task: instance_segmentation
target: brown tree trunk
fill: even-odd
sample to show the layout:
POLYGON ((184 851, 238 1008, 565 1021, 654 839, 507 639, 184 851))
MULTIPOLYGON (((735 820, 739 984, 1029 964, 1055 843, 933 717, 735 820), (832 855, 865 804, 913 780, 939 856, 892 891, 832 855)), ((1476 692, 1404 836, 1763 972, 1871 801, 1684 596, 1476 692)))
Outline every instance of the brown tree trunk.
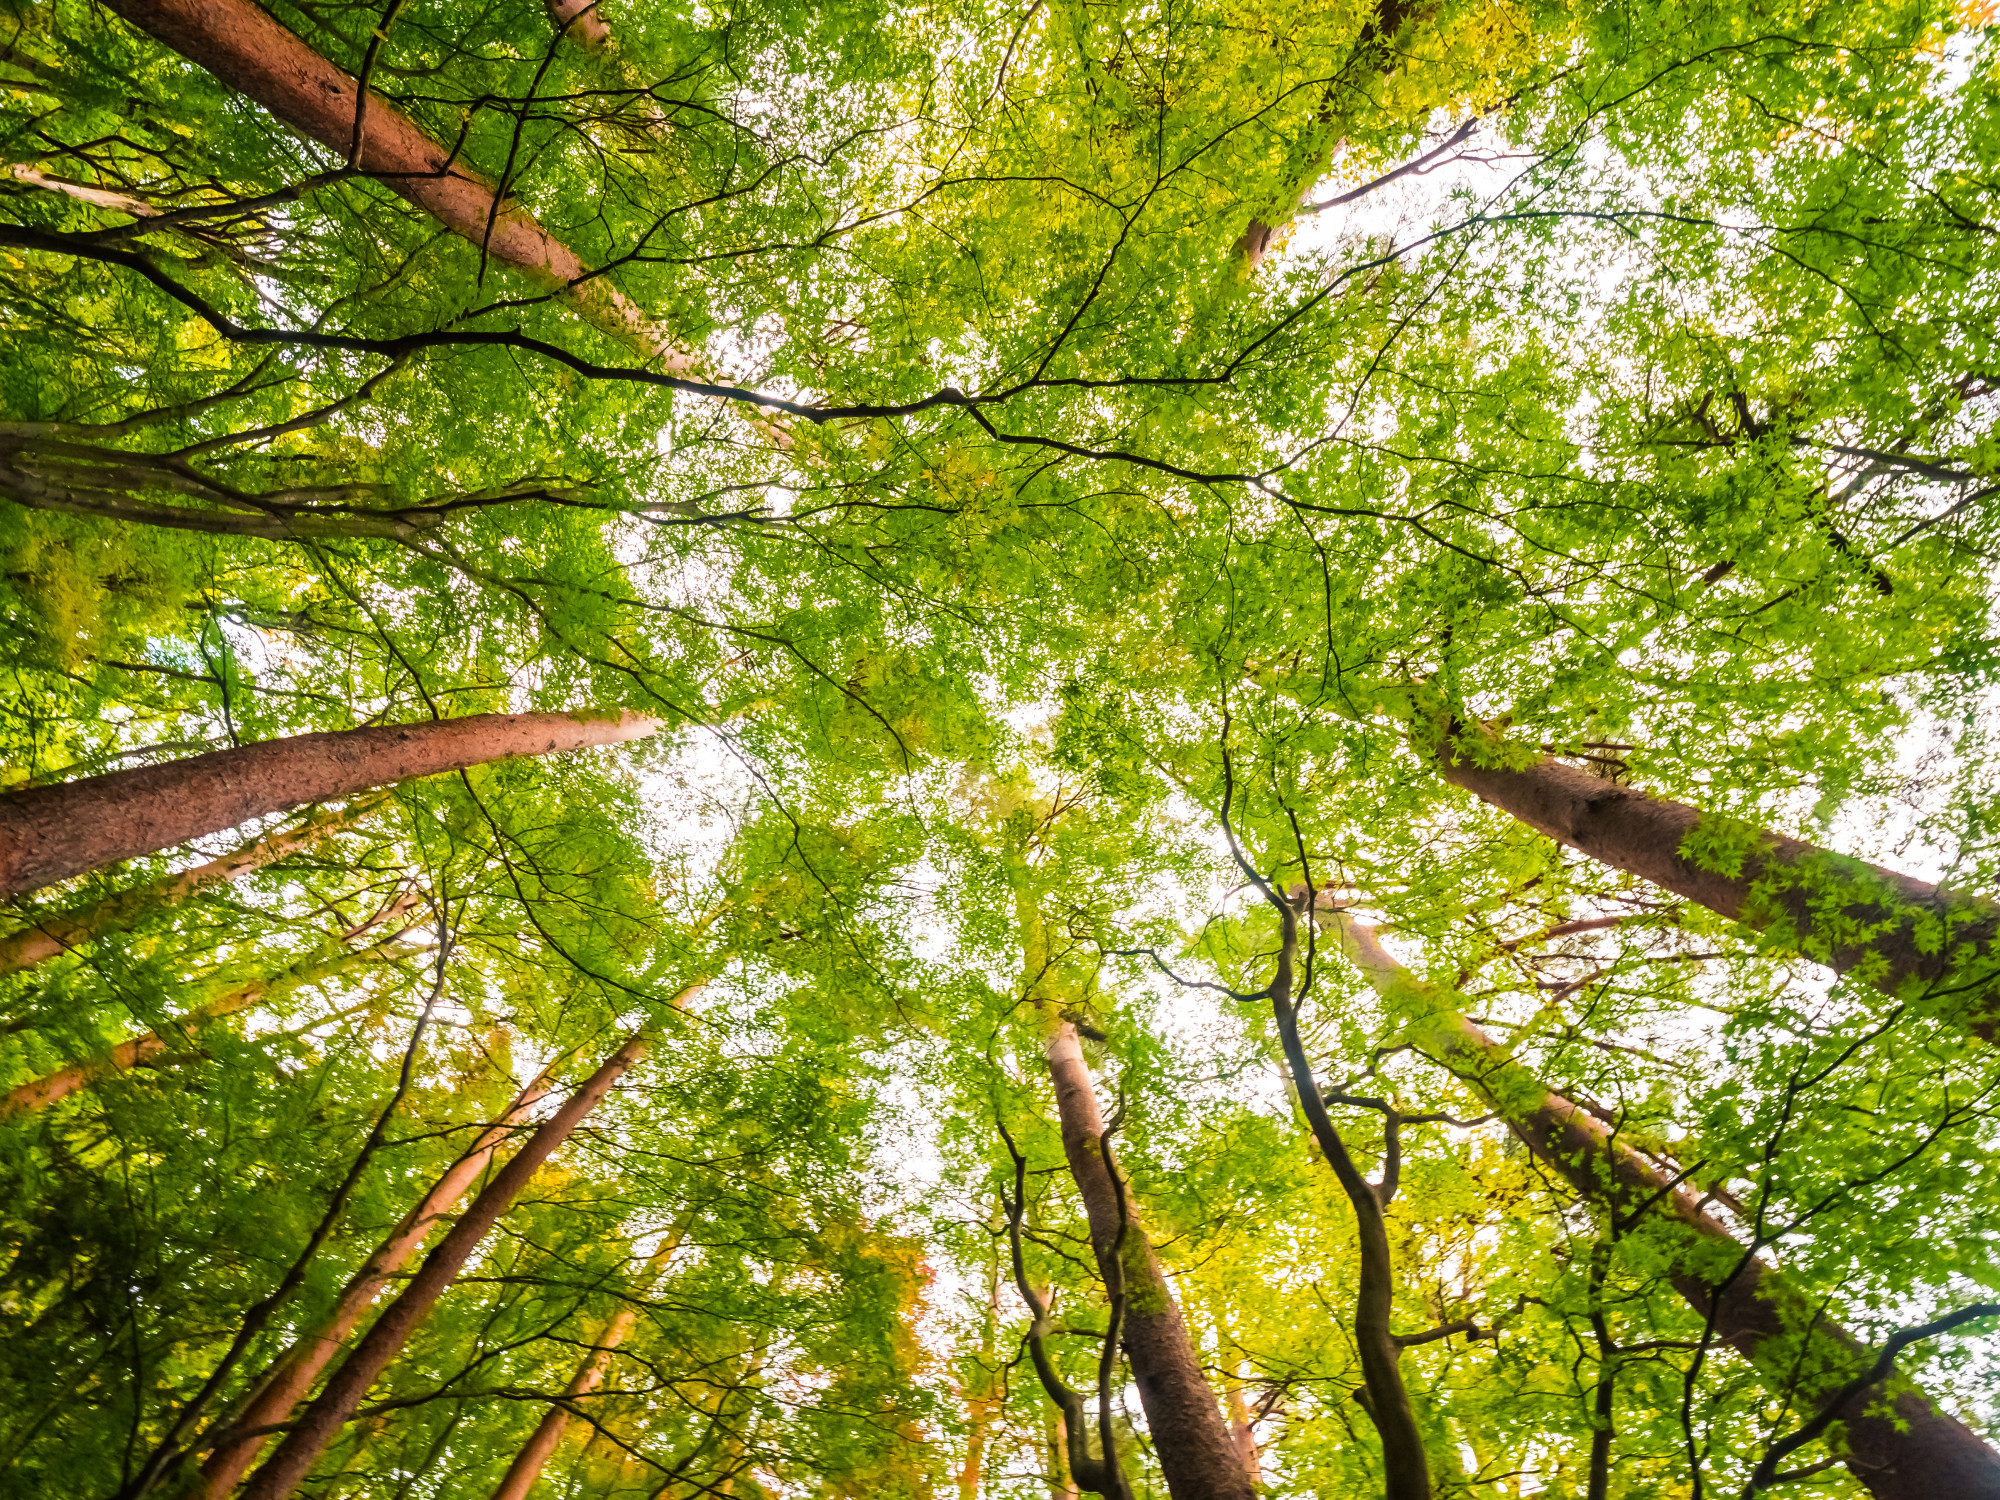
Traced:
POLYGON ((1251 1500, 1253 1492, 1213 1389, 1209 1386, 1172 1293, 1135 1212, 1121 1206, 1121 1193, 1103 1153, 1104 1126, 1074 1024, 1061 1020, 1049 1033, 1045 1051, 1055 1091, 1066 1158, 1085 1205, 1094 1251, 1108 1281, 1121 1270, 1127 1300, 1123 1339, 1165 1481, 1173 1500, 1251 1500), (1121 1222, 1125 1224, 1122 1251, 1119 1247, 1121 1222))
MULTIPOLYGON (((600 1332, 594 1345, 565 1389, 563 1404, 552 1405, 514 1460, 491 1500, 525 1500, 562 1438, 572 1418, 571 1403, 595 1390, 603 1379, 611 1357, 629 1333, 638 1316, 639 1306, 628 1301, 618 1309, 600 1332)), ((665 1239, 646 1264, 644 1275, 648 1283, 678 1249, 682 1233, 678 1228, 665 1239)))
POLYGON ((527 1084, 496 1123, 481 1133, 467 1152, 447 1170, 346 1284, 324 1321, 300 1338, 268 1371, 229 1427, 245 1435, 216 1444, 186 1500, 224 1500, 255 1460, 269 1436, 256 1431, 284 1423, 390 1281, 404 1267, 441 1220, 449 1214, 486 1169, 494 1154, 548 1091, 546 1073, 527 1084))
POLYGON ((239 825, 248 819, 387 784, 515 756, 536 755, 620 742, 652 733, 659 721, 629 712, 591 716, 577 713, 483 714, 445 720, 298 735, 0 796, 0 898, 34 890, 123 859, 150 853, 239 825))
MULTIPOLYGON (((1891 995, 1921 999, 1927 1008, 1950 1016, 1988 1041, 2000 1040, 2000 955, 1994 951, 2000 911, 1982 898, 1961 895, 1787 836, 1759 830, 1748 838, 1739 870, 1732 874, 1705 868, 1682 852, 1707 815, 1693 806, 1611 782, 1545 757, 1522 769, 1482 765, 1447 741, 1435 759, 1446 779, 1547 835, 1605 864, 1634 874, 1766 934, 1843 973, 1852 970, 1891 995)), ((1477 746, 1479 731, 1469 730, 1465 737, 1477 746)))
MULTIPOLYGON (((1728 1229, 1587 1111, 1545 1087, 1434 989, 1422 1044, 1481 1090, 1531 1152, 1566 1179, 1584 1199, 1625 1214, 1647 1205, 1677 1222, 1691 1242, 1737 1246, 1728 1229)), ((1825 1317, 1767 1264, 1754 1258, 1725 1286, 1705 1255, 1681 1255, 1671 1283, 1697 1312, 1712 1317, 1715 1337, 1737 1349, 1779 1393, 1793 1391, 1815 1405, 1867 1367, 1872 1356, 1858 1339, 1825 1317)), ((2000 1494, 2000 1455, 1916 1388, 1898 1381, 1885 1407, 1880 1385, 1850 1399, 1840 1411, 1847 1438, 1843 1455, 1856 1478, 1877 1500, 1991 1500, 2000 1494)), ((1372 984, 1385 993, 1424 987, 1381 948, 1371 930, 1336 912, 1328 924, 1341 934, 1343 946, 1372 984)))
MULTIPOLYGON (((1382 1443, 1386 1500, 1431 1500, 1430 1460, 1401 1369, 1402 1345, 1393 1330, 1395 1271, 1384 1211, 1394 1192, 1393 1157, 1385 1157, 1381 1187, 1369 1183, 1358 1169, 1327 1112, 1299 1033, 1293 995, 1298 939, 1297 908, 1272 894, 1281 919, 1282 949, 1269 993, 1296 1097, 1320 1152, 1332 1169, 1355 1216, 1359 1265, 1355 1297, 1354 1335, 1364 1383, 1365 1407, 1382 1443)), ((1393 1133, 1397 1124, 1391 1118, 1384 1128, 1393 1133)))
MULTIPOLYGON (((669 373, 690 374, 697 362, 692 355, 671 349, 634 305, 527 212, 500 201, 495 185, 430 138, 415 122, 371 89, 368 97, 357 166, 498 261, 513 266, 539 285, 559 293, 589 322, 647 355, 658 356, 669 373)), ((354 150, 359 81, 330 62, 250 0, 107 0, 111 10, 251 99, 287 125, 348 161, 354 150)))
MULTIPOLYGON (((164 1054, 174 1042, 157 1032, 149 1032, 16 1087, 0 1103, 0 1120, 42 1110, 77 1091, 164 1054)), ((173 1021, 170 1028, 185 1035, 226 1016, 367 963, 419 950, 396 947, 393 940, 373 947, 301 963, 277 975, 229 990, 173 1021)))
POLYGON ((389 1303, 269 1459, 249 1480, 241 1500, 286 1500, 350 1418, 370 1388, 541 1165, 561 1145, 618 1081, 650 1048, 644 1031, 632 1035, 512 1156, 431 1252, 400 1294, 389 1303))
POLYGON ((550 19, 560 35, 592 51, 601 51, 610 44, 610 28, 602 18, 597 0, 545 0, 550 19))
POLYGON ((342 809, 321 809, 294 828, 281 830, 250 842, 214 860, 154 883, 116 894, 74 911, 40 917, 35 924, 0 939, 0 975, 25 970, 111 931, 126 928, 146 912, 183 901, 205 886, 238 878, 308 848, 381 805, 382 798, 368 798, 342 809))

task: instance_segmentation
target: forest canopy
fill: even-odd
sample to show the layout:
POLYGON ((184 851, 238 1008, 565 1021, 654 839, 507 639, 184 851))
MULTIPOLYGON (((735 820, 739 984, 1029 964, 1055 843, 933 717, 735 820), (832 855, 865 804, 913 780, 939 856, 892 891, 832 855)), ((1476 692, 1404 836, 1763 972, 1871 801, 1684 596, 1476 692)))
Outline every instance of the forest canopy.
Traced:
POLYGON ((1667 1497, 2000 1498, 2000 29, 1990 0, 1321 0, 717 0, 653 8, 616 0, 6 0, 0 67, 0 1493, 112 1500, 479 1497, 492 1500, 1667 1497))

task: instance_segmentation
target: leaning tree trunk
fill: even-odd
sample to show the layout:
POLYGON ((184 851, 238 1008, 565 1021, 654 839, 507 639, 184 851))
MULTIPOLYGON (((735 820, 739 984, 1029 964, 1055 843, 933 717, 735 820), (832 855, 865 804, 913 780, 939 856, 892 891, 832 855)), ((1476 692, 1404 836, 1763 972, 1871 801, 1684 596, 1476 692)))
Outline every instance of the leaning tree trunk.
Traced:
POLYGON ((481 714, 454 719, 299 735, 0 796, 0 897, 15 896, 133 856, 154 852, 272 813, 416 777, 427 776, 504 758, 551 753, 625 741, 651 733, 659 721, 627 711, 618 713, 481 714))
POLYGON ((1960 894, 1777 833, 1740 827, 1689 805, 1620 785, 1543 756, 1523 768, 1504 765, 1507 749, 1477 730, 1467 729, 1456 746, 1448 739, 1435 758, 1443 777, 1539 831, 1603 863, 1644 878, 1899 997, 1915 997, 1989 1041, 2000 1040, 2000 956, 1994 952, 2000 912, 1986 899, 1960 894), (1741 855, 1734 872, 1709 868, 1688 853, 1689 842, 1705 822, 1731 856, 1741 855))
POLYGON ((256 1459, 273 1428, 284 1423, 384 1290, 484 1172, 495 1153, 549 1091, 546 1073, 527 1084, 505 1111, 441 1177, 345 1285, 325 1319, 295 1342, 273 1365, 229 1424, 229 1432, 213 1449, 185 1500, 224 1500, 256 1459))
POLYGON ((274 832, 243 845, 225 855, 162 880, 108 896, 92 904, 68 912, 39 917, 33 925, 0 939, 0 975, 27 969, 112 931, 124 929, 149 912, 184 901, 206 886, 234 880, 310 847, 380 805, 381 798, 369 798, 342 809, 321 809, 295 827, 274 832))
MULTIPOLYGON (((75 1092, 165 1054, 174 1041, 160 1032, 149 1032, 16 1087, 0 1103, 0 1120, 43 1110, 75 1092)), ((358 965, 422 950, 397 947, 394 939, 372 947, 305 962, 271 977, 229 990, 176 1019, 164 1031, 186 1035, 217 1020, 346 971, 358 965)))
MULTIPOLYGON (((544 1415, 493 1494, 492 1500, 525 1500, 568 1428, 576 1401, 600 1386, 613 1353, 620 1347, 638 1318, 639 1305, 627 1300, 607 1322, 563 1393, 563 1398, 544 1415)), ((662 1242, 645 1264, 643 1276, 649 1284, 678 1249, 684 1231, 678 1225, 662 1242)))
POLYGON ((1108 1282, 1121 1273, 1126 1296, 1123 1339, 1164 1479, 1173 1500, 1251 1500, 1253 1491, 1215 1394, 1205 1376, 1177 1304, 1135 1210, 1121 1204, 1121 1189, 1103 1152, 1104 1127, 1075 1025, 1064 1019, 1049 1031, 1045 1051, 1054 1087, 1066 1157, 1085 1206, 1093 1248, 1108 1282))
POLYGON ((537 1170, 591 1112, 624 1073, 649 1051, 650 1039, 643 1030, 631 1036, 512 1156, 431 1252, 400 1294, 383 1310, 319 1395, 304 1411, 273 1455, 249 1480, 241 1500, 286 1500, 353 1414, 369 1390, 537 1170))
POLYGON ((671 348, 636 306, 531 215, 506 201, 494 184, 429 137, 414 121, 371 89, 355 154, 359 81, 326 59, 250 0, 108 0, 111 10, 256 102, 284 123, 372 176, 498 261, 512 266, 537 284, 561 294, 590 323, 650 356, 657 356, 670 374, 690 374, 698 363, 694 355, 671 348))
POLYGON ((601 51, 609 46, 611 38, 609 27, 601 15, 598 0, 544 0, 551 22, 561 36, 591 51, 601 51))
MULTIPOLYGON (((1348 954, 1378 991, 1410 998, 1428 1013, 1420 1043, 1483 1092, 1530 1151, 1569 1181, 1582 1198, 1623 1214, 1646 1208, 1670 1216, 1694 1251, 1704 1242, 1737 1250, 1728 1261, 1741 1262, 1741 1252, 1727 1228, 1586 1110, 1548 1089, 1449 1003, 1447 996, 1418 982, 1379 946, 1372 931, 1338 912, 1329 920, 1348 954)), ((1861 1341, 1823 1316, 1815 1302, 1789 1285, 1778 1271, 1755 1257, 1725 1283, 1707 1255, 1679 1254, 1669 1278, 1681 1296, 1780 1393, 1795 1389, 1819 1402, 1870 1365, 1871 1356, 1861 1341)), ((1841 1409, 1846 1461, 1855 1478, 1878 1500, 1991 1500, 2000 1494, 2000 1455, 1913 1385, 1898 1380, 1891 1395, 1878 1384, 1849 1399, 1841 1409)))

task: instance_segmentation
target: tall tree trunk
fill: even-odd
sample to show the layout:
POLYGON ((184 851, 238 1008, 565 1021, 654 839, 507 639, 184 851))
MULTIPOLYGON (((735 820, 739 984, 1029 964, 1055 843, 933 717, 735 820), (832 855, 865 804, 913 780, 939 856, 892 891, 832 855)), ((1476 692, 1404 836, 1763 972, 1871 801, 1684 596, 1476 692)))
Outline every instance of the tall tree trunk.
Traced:
POLYGON ((245 1434, 216 1444, 186 1500, 224 1500, 263 1449, 268 1434, 257 1431, 284 1423, 395 1275, 400 1272, 444 1217, 449 1215, 487 1167, 495 1153, 549 1090, 546 1073, 529 1082, 504 1112, 440 1178, 349 1280, 325 1318, 275 1361, 228 1426, 232 1432, 245 1434))
POLYGON ((1994 952, 2000 912, 1987 900, 1950 891, 1786 836, 1756 829, 1739 838, 1732 825, 1687 804, 1617 784, 1545 757, 1519 769, 1479 764, 1479 757, 1502 761, 1506 752, 1477 729, 1466 729, 1459 744, 1443 743, 1435 757, 1444 778, 1541 832, 1605 864, 1634 874, 1766 934, 1843 973, 1851 971, 1892 995, 1920 997, 1927 1008, 1946 1014, 1988 1041, 2000 1040, 2000 955, 1994 952), (1742 860, 1734 873, 1708 869, 1682 852, 1705 821, 1742 860))
POLYGON ((225 855, 165 879, 115 894, 73 911, 38 918, 34 924, 0 939, 0 975, 28 969, 104 934, 128 927, 145 913, 179 903, 208 885, 231 881, 308 848, 381 805, 383 797, 369 797, 341 809, 320 809, 295 827, 277 831, 243 845, 225 855))
MULTIPOLYGON (((1624 1214, 1646 1206, 1678 1223, 1693 1252, 1704 1242, 1737 1250, 1724 1264, 1741 1259, 1729 1230, 1586 1110, 1548 1089, 1452 1005, 1446 993, 1420 983, 1383 950, 1371 930, 1336 911, 1327 922, 1364 975, 1383 994, 1415 995, 1429 1010, 1420 1044, 1480 1089, 1533 1154, 1565 1178, 1584 1199, 1624 1214)), ((1755 1258, 1724 1285, 1714 1257, 1691 1252, 1677 1257, 1671 1284, 1697 1312, 1712 1319, 1716 1337, 1741 1353, 1774 1389, 1820 1402, 1867 1367, 1871 1357, 1861 1341, 1823 1316, 1813 1300, 1793 1290, 1778 1271, 1755 1258)), ((1843 1455, 1858 1481, 1878 1500, 1989 1500, 2000 1495, 2000 1455, 1915 1387, 1897 1380, 1888 1393, 1879 1385, 1848 1400, 1840 1411, 1847 1438, 1843 1455)))
MULTIPOLYGON (((659 361, 670 374, 692 374, 698 362, 692 354, 672 349, 634 304, 528 213, 502 199, 496 186, 429 137, 415 122, 371 89, 362 124, 358 167, 502 263, 510 265, 544 288, 556 291, 594 326, 659 361)), ((354 154, 359 81, 323 57, 250 0, 107 0, 112 10, 346 161, 354 154)))
POLYGON ((1055 1094, 1066 1158, 1084 1203, 1094 1252, 1107 1286, 1122 1285, 1125 1302, 1122 1339, 1163 1474, 1173 1500, 1250 1500, 1253 1494, 1214 1392, 1207 1382, 1181 1314, 1139 1217, 1104 1156, 1103 1123, 1074 1023, 1062 1017, 1050 993, 1060 978, 1024 852, 1016 847, 1002 857, 1014 895, 1024 963, 1024 992, 1045 1020, 1042 1039, 1055 1094))
MULTIPOLYGON (((214 1021, 349 970, 355 966, 422 950, 398 947, 394 939, 369 948, 309 960, 273 976, 231 989, 176 1019, 165 1030, 185 1036, 214 1021)), ((0 1103, 0 1119, 8 1119, 47 1108, 72 1093, 160 1056, 176 1043, 171 1035, 149 1032, 16 1087, 0 1103)))
POLYGON ((1232 1380, 1227 1383, 1226 1402, 1231 1434, 1238 1456, 1253 1489, 1261 1488, 1263 1482, 1254 1426, 1243 1395, 1243 1386, 1238 1380, 1232 1380))
POLYGON ((388 1304, 315 1400, 306 1408, 271 1458, 251 1476, 241 1500, 286 1500, 355 1411, 369 1389, 542 1164, 562 1144, 626 1072, 649 1051, 650 1040, 644 1031, 632 1035, 512 1156, 431 1252, 400 1294, 388 1304))
POLYGON ((515 756, 536 755, 627 741, 653 732, 659 721, 627 711, 615 714, 545 713, 515 715, 484 714, 444 720, 298 735, 0 796, 0 897, 16 895, 122 860, 237 826, 251 818, 383 785, 515 756))
POLYGON ((1093 1248, 1108 1281, 1121 1271, 1125 1294, 1124 1343, 1166 1485, 1174 1500, 1251 1500, 1253 1492, 1214 1392, 1208 1383, 1177 1304, 1135 1210, 1121 1206, 1121 1190, 1103 1153, 1104 1126, 1074 1023, 1062 1019, 1047 1033, 1046 1056, 1054 1087, 1066 1157, 1085 1206, 1093 1248))
MULTIPOLYGON (((565 1389, 563 1403, 552 1405, 515 1458, 491 1500, 524 1500, 560 1443, 572 1418, 573 1402, 595 1390, 602 1381, 612 1354, 619 1348, 638 1318, 638 1304, 627 1301, 611 1316, 565 1389)), ((642 1274, 648 1285, 678 1248, 684 1231, 677 1226, 648 1260, 642 1274)))
POLYGON ((966 1455, 957 1478, 960 1500, 978 1500, 983 1478, 984 1460, 990 1432, 1000 1404, 992 1362, 997 1331, 1001 1277, 1001 1226, 989 1222, 988 1228, 992 1235, 992 1249, 975 1367, 966 1389, 969 1425, 966 1455))
POLYGON ((1430 1500, 1432 1489, 1428 1454, 1401 1369, 1402 1345, 1393 1330, 1395 1275, 1385 1210, 1395 1191, 1396 1121, 1392 1115, 1385 1124, 1388 1146, 1380 1186, 1369 1183, 1358 1169, 1326 1110, 1299 1032, 1293 998, 1298 947, 1298 907, 1268 892, 1279 912, 1283 944, 1269 994, 1296 1096, 1315 1140, 1343 1190, 1356 1219, 1359 1273, 1355 1294, 1354 1335, 1364 1383, 1365 1407, 1382 1441, 1386 1500, 1430 1500))

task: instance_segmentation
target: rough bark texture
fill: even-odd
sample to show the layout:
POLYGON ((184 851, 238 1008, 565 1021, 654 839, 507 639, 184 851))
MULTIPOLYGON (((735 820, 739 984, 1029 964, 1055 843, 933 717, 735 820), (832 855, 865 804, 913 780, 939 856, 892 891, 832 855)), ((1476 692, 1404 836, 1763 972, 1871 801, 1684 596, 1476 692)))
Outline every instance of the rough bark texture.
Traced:
MULTIPOLYGON (((1535 1080, 1486 1034, 1454 1009, 1435 1009, 1424 1044, 1484 1092, 1528 1149, 1570 1183, 1582 1198, 1625 1213, 1650 1203, 1649 1213, 1668 1215, 1689 1233, 1692 1250, 1671 1280, 1695 1311, 1713 1316, 1715 1336, 1741 1353, 1778 1391, 1796 1388, 1808 1409, 1865 1368, 1873 1356, 1859 1340, 1823 1315, 1763 1261, 1754 1259, 1724 1285, 1721 1277, 1742 1258, 1730 1231, 1642 1156, 1617 1141, 1598 1118, 1535 1080), (1720 1256, 1698 1254, 1703 1241, 1738 1253, 1720 1256), (1808 1328, 1803 1351, 1798 1331, 1808 1328)), ((1879 1386, 1850 1400, 1841 1410, 1848 1468, 1876 1500, 1992 1500, 2000 1495, 2000 1455, 1916 1388, 1899 1382, 1885 1412, 1879 1386)), ((1369 928, 1336 915, 1345 948, 1372 983, 1385 990, 1417 982, 1381 948, 1369 928)))
POLYGON ((1064 1020, 1053 1029, 1047 1043, 1047 1060, 1054 1085, 1067 1161, 1084 1202, 1094 1249, 1103 1268, 1117 1252, 1127 1294, 1124 1343, 1165 1481, 1173 1500, 1251 1500, 1253 1491, 1213 1389, 1208 1384, 1176 1302, 1141 1225, 1128 1209, 1122 1254, 1116 1251, 1121 1220, 1120 1195, 1102 1151, 1103 1123, 1074 1025, 1064 1020))
MULTIPOLYGON (((592 1392, 601 1384, 612 1354, 619 1348, 635 1323, 640 1309, 628 1301, 608 1321, 564 1391, 565 1404, 552 1405, 517 1455, 491 1500, 525 1500, 568 1428, 573 1401, 592 1392)), ((648 1280, 673 1256, 681 1237, 679 1230, 668 1236, 647 1262, 645 1270, 648 1280)))
POLYGON ((380 804, 375 798, 340 809, 319 811, 298 825, 252 841, 216 859, 157 882, 112 895, 83 908, 39 918, 35 924, 0 939, 0 975, 30 968, 106 933, 127 927, 146 913, 185 900, 205 886, 234 880, 307 848, 380 804))
POLYGON ((1735 875, 1707 869, 1682 854, 1688 838, 1708 816, 1693 806, 1621 785, 1545 757, 1522 770, 1483 766, 1447 745, 1436 759, 1446 779, 1549 836, 1607 865, 1630 872, 1761 932, 1770 933, 1842 973, 1852 972, 1894 996, 1925 993, 1927 1006, 1950 1015, 1988 1041, 2000 1040, 2000 964, 1994 951, 2000 913, 1993 905, 1779 834, 1759 830, 1735 875))
MULTIPOLYGON (((545 1074, 522 1090, 497 1122, 479 1135, 471 1147, 435 1184, 346 1284, 326 1318, 294 1344, 272 1367, 230 1424, 233 1430, 247 1434, 285 1422, 390 1281, 405 1266, 442 1219, 452 1211, 486 1169, 495 1152, 549 1090, 545 1074)), ((267 1433, 226 1440, 213 1448, 186 1500, 224 1500, 248 1470, 267 1441, 267 1433)))
MULTIPOLYGON (((151 1031, 16 1087, 0 1103, 0 1120, 42 1110, 73 1093, 164 1054, 176 1041, 151 1031)), ((410 951, 385 944, 302 963, 277 975, 229 990, 175 1020, 172 1029, 185 1036, 212 1022, 362 964, 410 951)))
POLYGON ((537 1170, 650 1047, 644 1032, 634 1034, 531 1136, 481 1192, 429 1255, 401 1293, 384 1309, 267 1462, 249 1479, 241 1500, 286 1500, 353 1414, 367 1392, 537 1170))
MULTIPOLYGON (((502 202, 496 213, 497 187, 427 135, 415 122, 371 89, 368 99, 357 166, 464 238, 484 247, 485 253, 559 294, 593 325, 660 361, 670 373, 687 374, 695 368, 695 357, 669 347, 640 311, 532 216, 502 202)), ((250 0, 106 0, 113 11, 265 108, 281 121, 347 161, 354 149, 359 81, 323 57, 250 0)))
POLYGON ((439 721, 300 735, 0 796, 0 897, 16 895, 113 863, 237 826, 251 818, 383 785, 515 756, 544 754, 624 741, 651 733, 658 721, 628 712, 596 716, 562 713, 512 715, 486 714, 439 721))

